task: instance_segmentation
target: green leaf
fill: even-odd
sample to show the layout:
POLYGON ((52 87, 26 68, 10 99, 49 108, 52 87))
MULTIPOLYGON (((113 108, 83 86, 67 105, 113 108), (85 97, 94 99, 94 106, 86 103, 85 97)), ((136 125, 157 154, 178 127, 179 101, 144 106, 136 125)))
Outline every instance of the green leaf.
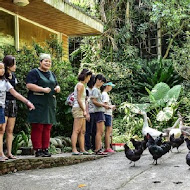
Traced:
POLYGON ((179 97, 181 90, 181 85, 177 85, 175 86, 169 90, 165 97, 165 100, 171 102, 176 102, 179 97))
POLYGON ((164 99, 164 98, 170 89, 170 87, 165 83, 161 82, 161 83, 156 84, 154 88, 151 90, 150 99, 152 99, 151 96, 153 96, 155 100, 156 101, 164 99))
POLYGON ((157 115, 157 118, 156 116, 157 121, 167 121, 171 119, 173 115, 173 111, 174 112, 172 108, 170 107, 165 107, 162 112, 161 110, 157 115))

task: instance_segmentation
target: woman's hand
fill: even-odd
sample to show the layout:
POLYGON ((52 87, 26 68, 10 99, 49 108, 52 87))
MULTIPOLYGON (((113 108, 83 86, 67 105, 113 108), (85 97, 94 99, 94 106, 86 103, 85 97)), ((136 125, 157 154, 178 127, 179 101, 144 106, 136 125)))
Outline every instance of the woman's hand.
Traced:
POLYGON ((45 93, 49 93, 51 90, 51 88, 47 87, 45 88, 43 88, 43 92, 45 93))
POLYGON ((89 123, 90 121, 90 116, 89 112, 86 116, 86 119, 89 123))
POLYGON ((54 89, 55 92, 58 93, 59 93, 61 89, 60 90, 60 86, 56 86, 54 89))
POLYGON ((105 104, 103 104, 103 107, 106 109, 111 109, 109 105, 105 104))
POLYGON ((29 110, 31 110, 35 109, 35 106, 33 105, 34 104, 29 101, 27 101, 26 104, 28 106, 29 110))

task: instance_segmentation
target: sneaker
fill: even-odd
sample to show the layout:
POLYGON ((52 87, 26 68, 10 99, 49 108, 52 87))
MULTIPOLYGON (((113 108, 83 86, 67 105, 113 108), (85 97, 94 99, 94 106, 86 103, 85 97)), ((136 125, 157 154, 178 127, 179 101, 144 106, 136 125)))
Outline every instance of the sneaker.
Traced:
POLYGON ((115 153, 115 151, 110 148, 108 149, 107 149, 103 152, 111 153, 115 153))
POLYGON ((42 152, 42 149, 37 149, 35 153, 35 157, 41 157, 45 154, 42 152))
POLYGON ((49 149, 44 149, 43 152, 43 156, 41 157, 51 157, 51 155, 48 150, 49 149))
POLYGON ((105 152, 103 152, 100 150, 98 151, 96 151, 95 154, 98 155, 105 155, 103 156, 109 155, 105 152))
POLYGON ((94 154, 94 153, 90 148, 88 151, 89 154, 94 154))

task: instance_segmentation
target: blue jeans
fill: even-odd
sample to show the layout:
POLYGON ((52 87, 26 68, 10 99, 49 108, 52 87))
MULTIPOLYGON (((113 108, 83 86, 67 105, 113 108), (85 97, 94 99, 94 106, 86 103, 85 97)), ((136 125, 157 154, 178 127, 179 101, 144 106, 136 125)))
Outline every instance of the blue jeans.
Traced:
POLYGON ((91 150, 95 150, 95 144, 96 128, 95 115, 94 113, 90 113, 90 122, 86 121, 86 127, 85 140, 85 144, 86 150, 93 149, 91 150))

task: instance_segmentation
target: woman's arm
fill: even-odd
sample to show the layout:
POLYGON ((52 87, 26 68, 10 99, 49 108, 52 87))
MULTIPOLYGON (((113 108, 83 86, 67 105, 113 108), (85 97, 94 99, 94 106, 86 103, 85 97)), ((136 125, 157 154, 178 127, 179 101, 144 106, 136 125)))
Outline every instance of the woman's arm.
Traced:
POLYGON ((98 102, 96 98, 91 98, 94 105, 98 106, 99 107, 103 107, 107 109, 109 109, 111 108, 107 105, 103 103, 98 102))
POLYGON ((13 89, 15 88, 11 88, 9 91, 15 98, 21 101, 26 104, 29 108, 30 110, 35 109, 34 105, 28 100, 20 94, 15 90, 13 89))
POLYGON ((85 90, 84 85, 79 83, 77 86, 77 100, 79 105, 83 112, 86 112, 86 110, 82 102, 82 95, 84 91, 85 90))
POLYGON ((35 84, 29 83, 27 84, 26 85, 27 89, 28 89, 34 92, 41 92, 48 93, 52 90, 48 87, 44 88, 35 84))

